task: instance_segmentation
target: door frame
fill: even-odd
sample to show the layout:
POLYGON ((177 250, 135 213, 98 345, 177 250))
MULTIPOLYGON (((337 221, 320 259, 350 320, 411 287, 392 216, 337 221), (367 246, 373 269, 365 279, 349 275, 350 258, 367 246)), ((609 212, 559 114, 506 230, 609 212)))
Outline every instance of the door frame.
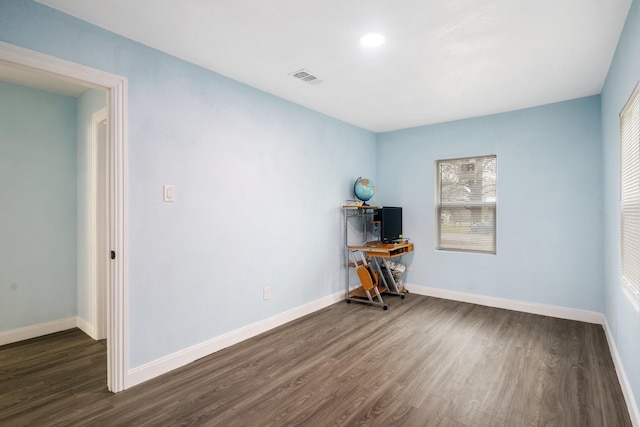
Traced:
POLYGON ((108 183, 108 237, 110 249, 115 256, 110 262, 107 298, 107 388, 114 393, 127 389, 128 369, 128 313, 127 232, 127 87, 127 79, 123 77, 0 41, 0 62, 12 66, 27 70, 40 72, 67 81, 87 87, 107 91, 108 125, 107 147, 109 160, 108 183))
POLYGON ((92 114, 91 129, 91 143, 89 148, 90 168, 90 225, 90 245, 89 268, 92 293, 93 331, 93 338, 99 340, 107 338, 107 284, 109 279, 108 258, 108 229, 106 225, 109 220, 108 202, 103 204, 103 201, 108 201, 109 186, 107 181, 100 185, 98 177, 105 177, 108 181, 108 168, 109 163, 107 152, 108 129, 105 129, 104 134, 105 141, 101 141, 100 137, 101 133, 100 128, 104 124, 108 127, 108 117, 107 106, 92 114), (98 218, 104 218, 104 223, 98 224, 98 218))

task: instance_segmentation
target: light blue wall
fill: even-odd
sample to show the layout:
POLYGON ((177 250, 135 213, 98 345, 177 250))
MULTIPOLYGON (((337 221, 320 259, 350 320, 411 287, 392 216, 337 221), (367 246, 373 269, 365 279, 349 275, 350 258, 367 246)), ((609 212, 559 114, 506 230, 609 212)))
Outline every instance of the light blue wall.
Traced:
POLYGON ((640 406, 640 366, 637 361, 640 354, 640 313, 635 309, 621 290, 620 231, 620 188, 619 114, 640 78, 640 4, 635 0, 632 5, 602 92, 602 128, 604 175, 605 285, 606 304, 604 310, 625 370, 636 399, 636 405, 640 406))
POLYGON ((379 184, 375 203, 405 206, 405 232, 416 244, 408 283, 551 305, 607 312, 637 396, 639 380, 633 356, 638 351, 639 334, 624 324, 638 324, 638 314, 628 309, 617 288, 617 139, 611 126, 630 87, 619 88, 618 78, 629 82, 638 74, 637 1, 629 14, 635 28, 627 29, 603 96, 602 131, 599 96, 504 114, 376 135, 308 110, 122 38, 28 0, 0 1, 0 40, 122 75, 129 79, 129 272, 130 368, 140 365, 343 289, 340 205, 349 198, 352 181, 359 176, 371 177, 379 184), (435 252, 434 162, 438 159, 483 154, 498 154, 498 255, 435 252), (162 203, 162 184, 176 185, 176 204, 162 203), (272 287, 272 300, 262 302, 262 287, 272 287), (607 305, 602 284, 606 277, 607 305), (601 132, 606 140, 602 153, 601 132))
POLYGON ((76 99, 0 82, 0 284, 0 285, 0 332, 76 316, 76 99))
POLYGON ((384 204, 404 206, 404 233, 416 244, 412 262, 413 268, 405 277, 408 283, 500 298, 601 312, 603 308, 602 215, 602 174, 600 136, 600 97, 593 97, 501 114, 381 134, 378 138, 378 194, 384 204), (435 251, 435 160, 497 153, 498 180, 497 189, 497 255, 435 251))
POLYGON ((125 76, 129 84, 129 202, 129 283, 130 369, 333 293, 343 290, 341 206, 350 196, 352 182, 359 176, 375 177, 375 135, 280 99, 130 41, 28 0, 0 1, 0 40, 125 76), (176 185, 176 203, 162 203, 162 184, 176 185), (262 287, 271 286, 271 301, 262 301, 262 287))
POLYGON ((77 109, 78 113, 77 124, 77 218, 78 222, 77 241, 78 252, 77 265, 77 301, 78 317, 87 324, 95 327, 94 310, 94 302, 95 298, 90 268, 90 258, 91 250, 90 243, 94 241, 91 232, 91 213, 90 208, 92 189, 91 165, 92 123, 92 115, 106 106, 106 92, 93 89, 89 89, 77 99, 77 109))

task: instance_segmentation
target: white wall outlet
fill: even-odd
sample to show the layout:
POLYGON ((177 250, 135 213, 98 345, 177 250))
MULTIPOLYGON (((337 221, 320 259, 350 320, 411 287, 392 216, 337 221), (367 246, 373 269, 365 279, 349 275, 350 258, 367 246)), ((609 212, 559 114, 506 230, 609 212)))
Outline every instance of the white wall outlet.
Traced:
POLYGON ((264 287, 263 290, 263 300, 265 300, 265 301, 270 299, 271 290, 270 287, 264 287))
POLYGON ((163 185, 163 201, 166 202, 175 202, 175 186, 173 185, 163 185))
POLYGON ((412 270, 412 264, 410 263, 406 263, 406 271, 409 272, 412 270))

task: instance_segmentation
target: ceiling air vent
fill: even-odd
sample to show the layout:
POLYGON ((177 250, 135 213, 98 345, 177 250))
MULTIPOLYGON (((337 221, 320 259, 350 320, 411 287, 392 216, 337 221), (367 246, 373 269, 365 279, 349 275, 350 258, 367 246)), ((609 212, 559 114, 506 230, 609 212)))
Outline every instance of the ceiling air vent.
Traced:
POLYGON ((290 74, 289 75, 304 82, 306 82, 312 84, 321 83, 322 81, 318 79, 319 78, 313 75, 306 69, 302 69, 297 71, 290 74))

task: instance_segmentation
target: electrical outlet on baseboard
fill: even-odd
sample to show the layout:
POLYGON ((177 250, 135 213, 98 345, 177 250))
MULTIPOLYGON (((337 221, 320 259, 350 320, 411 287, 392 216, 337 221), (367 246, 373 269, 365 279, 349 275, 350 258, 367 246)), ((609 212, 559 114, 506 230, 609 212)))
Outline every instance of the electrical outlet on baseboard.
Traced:
POLYGON ((271 290, 270 287, 264 287, 263 290, 263 300, 266 301, 270 299, 271 290))

